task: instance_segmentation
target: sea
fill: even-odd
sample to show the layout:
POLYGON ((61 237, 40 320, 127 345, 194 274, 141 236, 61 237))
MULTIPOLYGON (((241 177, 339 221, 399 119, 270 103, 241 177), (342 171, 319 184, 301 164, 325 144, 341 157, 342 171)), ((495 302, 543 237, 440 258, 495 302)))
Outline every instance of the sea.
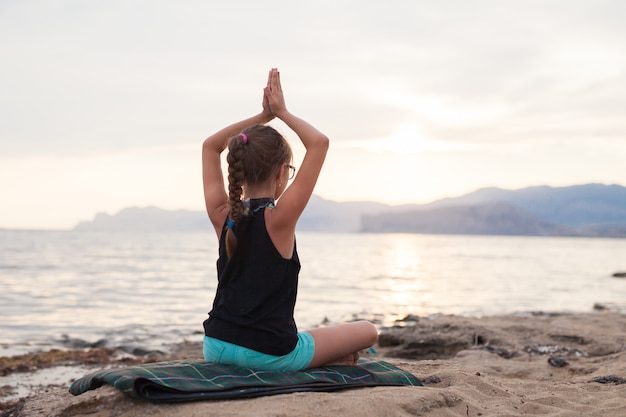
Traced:
MULTIPOLYGON (((419 318, 442 314, 473 316, 577 312, 599 312, 604 309, 626 312, 626 279, 613 277, 614 272, 626 271, 626 239, 583 238, 298 232, 297 245, 302 265, 295 317, 300 329, 358 319, 369 319, 381 328, 419 322, 419 318)), ((217 241, 211 232, 117 232, 0 230, 0 357, 56 348, 75 348, 95 346, 164 351, 175 342, 202 340, 202 324, 210 310, 216 287, 217 241)))

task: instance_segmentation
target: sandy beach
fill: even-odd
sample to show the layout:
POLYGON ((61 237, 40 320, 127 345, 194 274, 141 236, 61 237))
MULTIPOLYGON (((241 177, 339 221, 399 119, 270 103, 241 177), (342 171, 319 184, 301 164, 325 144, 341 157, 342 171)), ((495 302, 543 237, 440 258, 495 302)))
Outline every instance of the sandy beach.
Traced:
MULTIPOLYGON (((473 318, 441 315, 426 318, 408 317, 403 326, 381 332, 375 356, 413 374, 424 383, 424 387, 381 387, 352 389, 329 393, 311 392, 275 395, 253 399, 206 401, 177 404, 157 404, 129 398, 114 388, 105 386, 75 397, 68 392, 69 384, 50 381, 43 386, 33 388, 29 397, 7 401, 11 386, 0 387, 0 416, 87 416, 98 417, 181 416, 186 417, 212 415, 229 416, 324 416, 332 415, 385 416, 622 416, 626 415, 626 315, 612 312, 598 312, 586 314, 524 314, 473 318)), ((120 356, 118 352, 105 348, 77 351, 47 353, 0 359, 1 375, 18 375, 24 378, 40 369, 78 369, 90 372, 107 367, 123 367, 133 363, 201 357, 200 345, 197 341, 178 344, 168 355, 144 357, 120 356)))

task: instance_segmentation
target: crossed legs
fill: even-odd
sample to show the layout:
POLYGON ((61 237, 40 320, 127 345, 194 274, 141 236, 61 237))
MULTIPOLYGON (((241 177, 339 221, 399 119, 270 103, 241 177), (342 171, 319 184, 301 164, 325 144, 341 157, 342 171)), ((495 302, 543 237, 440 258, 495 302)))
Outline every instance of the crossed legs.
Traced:
POLYGON ((357 321, 338 325, 307 330, 313 337, 315 342, 315 352, 309 367, 310 368, 334 364, 345 364, 354 365, 359 357, 359 351, 372 346, 377 341, 378 333, 374 325, 367 321, 357 321))

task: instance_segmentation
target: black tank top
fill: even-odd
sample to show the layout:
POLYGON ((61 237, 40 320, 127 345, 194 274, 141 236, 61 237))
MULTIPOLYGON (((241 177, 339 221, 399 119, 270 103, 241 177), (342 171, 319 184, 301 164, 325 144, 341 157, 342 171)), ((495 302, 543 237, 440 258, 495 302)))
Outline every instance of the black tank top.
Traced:
POLYGON ((228 260, 225 247, 226 226, 220 238, 217 266, 218 276, 218 286, 214 301, 213 308, 204 324, 205 335, 271 355, 281 356, 293 351, 297 342, 297 329, 293 316, 296 299, 300 264, 295 245, 292 257, 288 259, 283 258, 272 242, 265 226, 265 209, 274 202, 270 199, 254 199, 249 201, 249 212, 233 229, 237 238, 237 248, 232 258, 228 260))

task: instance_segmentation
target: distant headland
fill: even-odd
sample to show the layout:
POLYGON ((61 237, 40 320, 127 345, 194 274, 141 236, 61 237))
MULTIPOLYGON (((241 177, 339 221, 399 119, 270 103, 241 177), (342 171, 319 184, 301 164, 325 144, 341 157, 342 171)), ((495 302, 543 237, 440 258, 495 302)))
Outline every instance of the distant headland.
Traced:
MULTIPOLYGON (((314 194, 299 222, 298 231, 393 233, 548 236, 626 237, 626 187, 618 185, 585 184, 565 187, 536 186, 513 190, 494 188, 484 188, 459 197, 442 199, 428 204, 393 206, 372 202, 338 202, 324 199, 314 194)), ((210 230, 211 225, 204 211, 177 210, 171 211, 155 207, 125 208, 114 215, 98 213, 93 220, 79 223, 74 229, 79 230, 177 231, 210 230)))

